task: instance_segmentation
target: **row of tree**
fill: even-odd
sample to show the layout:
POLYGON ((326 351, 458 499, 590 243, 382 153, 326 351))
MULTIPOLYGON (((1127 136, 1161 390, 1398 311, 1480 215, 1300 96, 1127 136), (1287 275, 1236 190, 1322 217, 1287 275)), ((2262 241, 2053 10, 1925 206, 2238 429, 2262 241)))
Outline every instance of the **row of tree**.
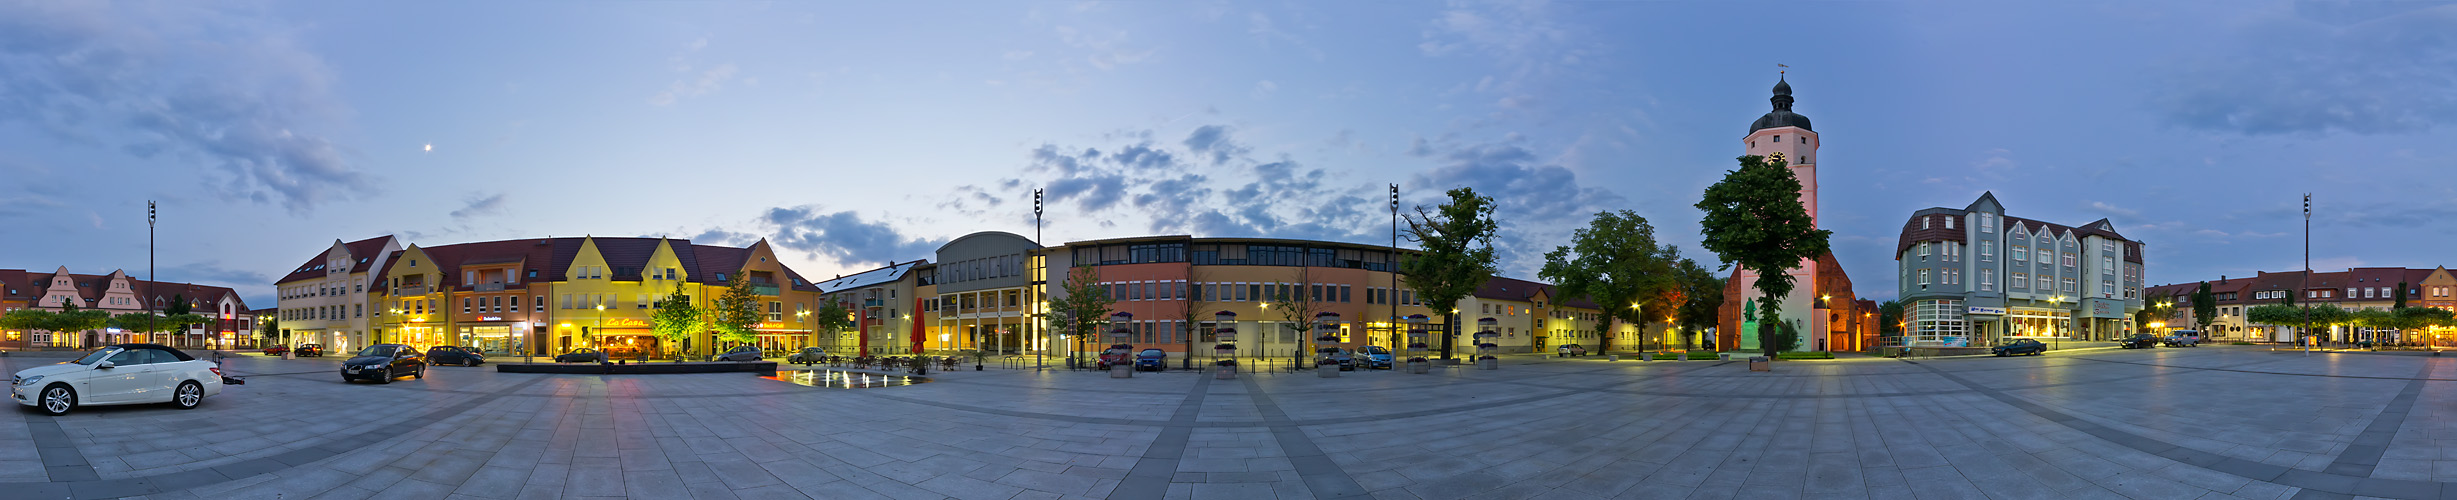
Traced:
MULTIPOLYGON (((714 353, 719 345, 738 345, 753 342, 757 339, 759 325, 764 321, 766 313, 760 311, 756 283, 748 280, 743 272, 729 278, 727 285, 714 301, 706 307, 698 306, 678 281, 673 292, 655 302, 650 322, 652 332, 667 350, 677 355, 683 354, 682 346, 687 339, 700 332, 710 332, 714 342, 707 351, 714 353)), ((812 317, 803 320, 816 333, 834 338, 853 325, 852 311, 844 304, 831 300, 822 300, 820 305, 809 313, 812 317)))
POLYGON ((175 295, 170 305, 161 313, 135 312, 113 315, 104 310, 80 308, 72 302, 63 301, 61 310, 19 309, 0 316, 0 329, 53 332, 57 333, 80 332, 104 328, 116 328, 132 334, 151 334, 183 330, 186 326, 211 323, 214 319, 193 313, 184 297, 175 295))
MULTIPOLYGON (((1799 199, 1802 186, 1783 160, 1743 155, 1740 166, 1707 190, 1696 206, 1704 212, 1702 245, 1717 255, 1724 265, 1714 271, 1680 255, 1678 247, 1658 242, 1653 225, 1630 210, 1598 213, 1586 228, 1575 231, 1570 243, 1547 253, 1539 277, 1556 282, 1561 298, 1584 297, 1597 303, 1607 318, 1637 325, 1656 318, 1695 331, 1716 324, 1726 283, 1716 273, 1736 265, 1756 271, 1761 350, 1771 356, 1797 343, 1779 330, 1781 302, 1795 286, 1788 271, 1827 253, 1830 231, 1818 230, 1799 199)), ((1412 259, 1401 260, 1398 271, 1426 304, 1454 304, 1468 297, 1496 274, 1494 200, 1463 186, 1446 192, 1447 201, 1435 207, 1418 206, 1406 219, 1405 238, 1421 247, 1412 259)), ((1083 341, 1096 337, 1107 324, 1114 301, 1091 268, 1076 268, 1062 285, 1064 296, 1050 302, 1050 326, 1083 341)), ((1285 323, 1297 328, 1310 318, 1313 296, 1299 292, 1296 297, 1264 297, 1276 304, 1285 323)), ((1446 332, 1460 332, 1461 318, 1448 307, 1433 307, 1446 332)), ((1453 357, 1456 335, 1441 335, 1439 350, 1443 358, 1453 357)), ((1602 347, 1610 347, 1611 321, 1599 321, 1597 327, 1602 347)), ((1185 339, 1190 351, 1197 333, 1189 320, 1185 339)), ((1189 299, 1186 319, 1201 314, 1189 299)))

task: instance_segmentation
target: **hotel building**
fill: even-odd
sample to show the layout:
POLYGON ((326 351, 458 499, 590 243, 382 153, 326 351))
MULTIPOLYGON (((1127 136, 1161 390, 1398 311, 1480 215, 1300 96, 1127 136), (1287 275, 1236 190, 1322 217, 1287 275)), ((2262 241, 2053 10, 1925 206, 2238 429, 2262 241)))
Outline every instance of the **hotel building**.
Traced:
POLYGON ((1992 193, 1986 193, 1964 209, 1932 208, 1917 211, 1907 220, 1897 244, 1899 295, 1904 302, 1906 327, 1898 345, 1920 347, 1981 347, 2010 338, 2113 340, 2135 332, 2134 313, 2142 309, 2143 243, 2122 237, 2106 218, 2076 227, 2008 216, 1992 193))

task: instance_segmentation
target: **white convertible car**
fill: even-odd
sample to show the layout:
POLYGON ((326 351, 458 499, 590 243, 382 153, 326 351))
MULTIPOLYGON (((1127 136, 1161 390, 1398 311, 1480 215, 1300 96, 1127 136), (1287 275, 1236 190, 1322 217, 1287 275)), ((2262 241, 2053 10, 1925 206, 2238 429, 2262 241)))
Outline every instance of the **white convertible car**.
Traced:
POLYGON ((171 347, 152 344, 120 344, 104 347, 72 361, 21 370, 15 374, 12 386, 13 397, 19 404, 34 406, 48 414, 61 416, 77 406, 170 403, 181 409, 194 409, 206 397, 219 394, 223 387, 223 376, 214 362, 198 359, 171 347))

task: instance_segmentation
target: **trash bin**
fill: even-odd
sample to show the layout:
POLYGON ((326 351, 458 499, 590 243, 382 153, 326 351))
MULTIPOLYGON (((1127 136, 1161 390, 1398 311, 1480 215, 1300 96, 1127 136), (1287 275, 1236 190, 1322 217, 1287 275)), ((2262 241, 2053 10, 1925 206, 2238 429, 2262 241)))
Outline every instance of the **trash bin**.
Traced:
POLYGON ((1120 364, 1110 366, 1110 378, 1132 378, 1133 374, 1133 366, 1125 364, 1120 364))
POLYGON ((1339 366, 1335 363, 1325 363, 1317 365, 1317 373, 1319 378, 1336 378, 1340 377, 1339 366))
POLYGON ((1498 370, 1498 359, 1488 356, 1477 360, 1478 368, 1484 370, 1498 370))
POLYGON ((1750 371, 1770 371, 1770 365, 1769 358, 1762 356, 1756 356, 1748 358, 1750 371))

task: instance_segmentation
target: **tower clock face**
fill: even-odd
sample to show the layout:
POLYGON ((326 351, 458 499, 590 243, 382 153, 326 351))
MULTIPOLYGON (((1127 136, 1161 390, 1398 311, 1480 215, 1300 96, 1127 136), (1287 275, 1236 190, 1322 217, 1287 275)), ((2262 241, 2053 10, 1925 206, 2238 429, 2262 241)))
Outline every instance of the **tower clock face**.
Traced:
POLYGON ((1788 160, 1786 156, 1783 152, 1774 152, 1769 155, 1770 160, 1779 162, 1788 160))

